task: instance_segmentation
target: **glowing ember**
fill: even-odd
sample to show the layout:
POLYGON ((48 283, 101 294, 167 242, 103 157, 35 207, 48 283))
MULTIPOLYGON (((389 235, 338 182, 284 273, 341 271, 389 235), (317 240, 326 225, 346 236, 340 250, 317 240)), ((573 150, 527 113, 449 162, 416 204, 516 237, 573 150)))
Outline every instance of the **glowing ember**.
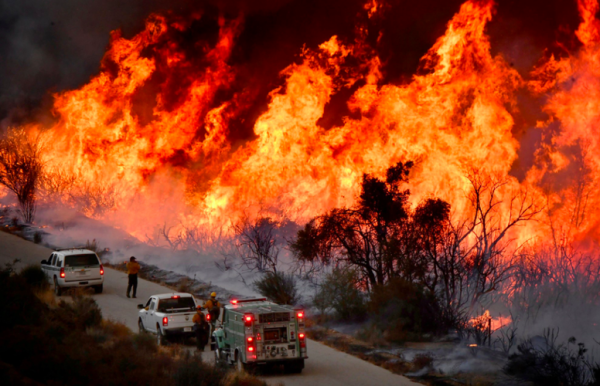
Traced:
POLYGON ((489 310, 486 310, 483 314, 477 317, 470 319, 469 323, 471 326, 483 329, 487 329, 491 320, 491 330, 495 331, 513 322, 510 316, 503 317, 503 316, 494 317, 496 318, 491 317, 489 310))

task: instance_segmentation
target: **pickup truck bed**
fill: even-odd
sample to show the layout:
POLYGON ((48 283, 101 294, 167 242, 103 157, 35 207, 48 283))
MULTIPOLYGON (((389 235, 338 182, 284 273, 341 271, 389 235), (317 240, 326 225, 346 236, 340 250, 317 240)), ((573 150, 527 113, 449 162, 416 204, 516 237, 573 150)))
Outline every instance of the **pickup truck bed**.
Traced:
POLYGON ((139 311, 139 316, 138 323, 140 332, 150 332, 157 335, 157 343, 164 344, 167 337, 180 336, 194 336, 192 319, 196 311, 196 302, 192 295, 188 293, 170 293, 151 296, 145 304, 138 305, 139 311))

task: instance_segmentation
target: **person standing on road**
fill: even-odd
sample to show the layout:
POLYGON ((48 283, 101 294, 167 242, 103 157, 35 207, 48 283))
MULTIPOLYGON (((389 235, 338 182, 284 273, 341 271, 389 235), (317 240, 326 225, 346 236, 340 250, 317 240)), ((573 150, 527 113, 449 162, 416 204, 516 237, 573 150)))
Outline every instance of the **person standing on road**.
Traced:
POLYGON ((196 338, 197 348, 200 351, 204 351, 205 346, 208 342, 208 336, 210 327, 206 321, 205 315, 202 311, 202 306, 198 305, 197 308, 197 312, 194 316, 192 320, 194 324, 194 330, 196 334, 196 338))
POLYGON ((129 263, 126 265, 128 277, 127 298, 130 298, 130 292, 133 287, 133 298, 136 298, 137 287, 138 281, 138 272, 140 271, 141 267, 134 256, 131 256, 129 263))
POLYGON ((203 307, 207 310, 210 317, 209 321, 212 327, 212 331, 214 331, 215 325, 217 321, 220 316, 220 310, 221 304, 216 298, 216 292, 211 292, 211 299, 205 302, 203 307))

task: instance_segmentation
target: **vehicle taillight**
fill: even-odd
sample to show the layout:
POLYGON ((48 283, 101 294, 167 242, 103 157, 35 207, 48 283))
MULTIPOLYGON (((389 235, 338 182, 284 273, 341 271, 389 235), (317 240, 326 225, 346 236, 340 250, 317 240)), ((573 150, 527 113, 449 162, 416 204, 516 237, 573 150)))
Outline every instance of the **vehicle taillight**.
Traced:
POLYGON ((104 275, 104 272, 103 265, 100 265, 100 275, 104 275))
POLYGON ((175 295, 170 298, 175 299, 177 299, 181 297, 177 295, 176 295, 175 295))
POLYGON ((168 324, 168 317, 163 317, 163 318, 162 322, 163 326, 167 326, 168 324))
POLYGON ((60 276, 61 278, 65 278, 66 275, 65 272, 64 268, 61 268, 60 271, 60 276))
POLYGON ((247 337, 247 351, 252 352, 256 351, 255 350, 255 346, 254 339, 252 336, 248 336, 250 337, 247 337))
POLYGON ((305 348, 306 346, 305 338, 305 334, 303 333, 299 333, 298 336, 301 348, 305 348))
POLYGON ((245 314, 244 317, 244 323, 246 327, 248 327, 252 325, 253 317, 253 315, 251 314, 245 314))

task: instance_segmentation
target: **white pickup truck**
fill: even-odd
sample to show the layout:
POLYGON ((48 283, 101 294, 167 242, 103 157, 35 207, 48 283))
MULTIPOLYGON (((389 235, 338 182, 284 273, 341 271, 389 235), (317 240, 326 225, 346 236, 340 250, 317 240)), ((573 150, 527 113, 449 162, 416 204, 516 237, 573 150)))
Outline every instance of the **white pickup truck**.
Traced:
POLYGON ((192 320, 196 310, 197 305, 193 296, 188 293, 169 293, 167 294, 160 294, 151 296, 145 304, 138 304, 139 313, 138 324, 140 333, 151 332, 157 334, 157 343, 162 346, 168 337, 180 336, 181 337, 194 337, 193 324, 192 320))

